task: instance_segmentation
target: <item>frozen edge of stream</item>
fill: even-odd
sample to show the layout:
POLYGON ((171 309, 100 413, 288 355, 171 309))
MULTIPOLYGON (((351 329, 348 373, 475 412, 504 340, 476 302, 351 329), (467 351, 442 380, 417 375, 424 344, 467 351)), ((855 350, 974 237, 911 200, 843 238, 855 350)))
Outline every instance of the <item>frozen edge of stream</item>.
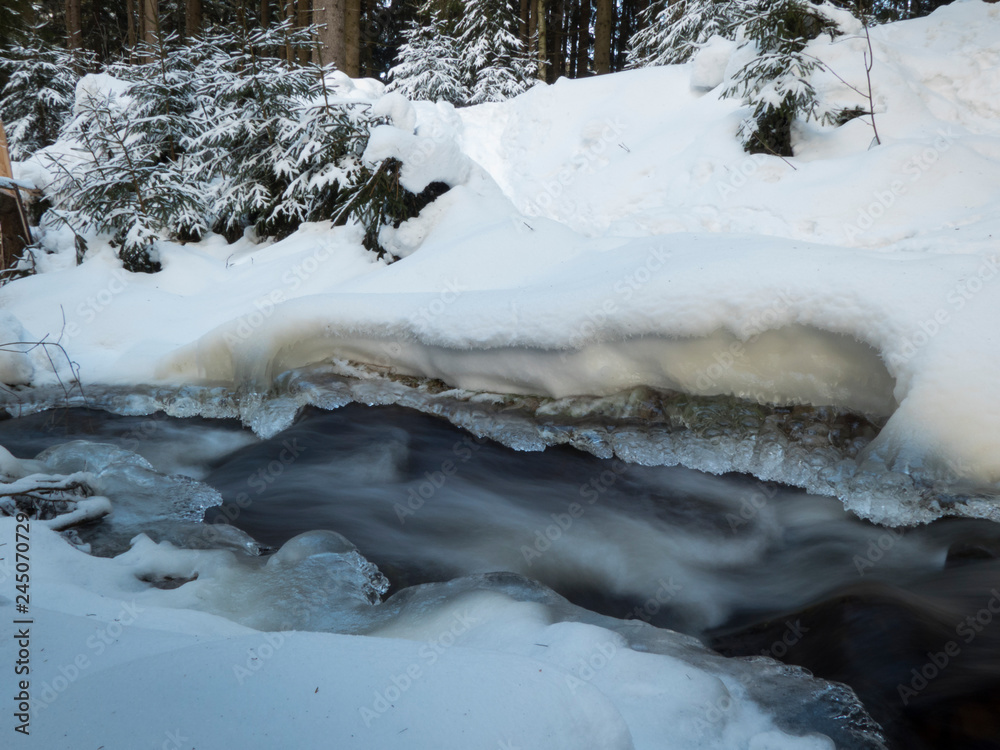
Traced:
POLYGON ((951 515, 1000 521, 996 487, 976 487, 961 479, 891 469, 891 463, 871 445, 885 420, 834 407, 764 405, 728 396, 696 396, 641 387, 605 397, 550 398, 480 392, 451 388, 439 380, 395 375, 373 367, 337 361, 282 373, 269 391, 237 390, 224 386, 89 386, 68 396, 58 388, 25 389, 5 395, 0 404, 12 417, 66 406, 99 408, 120 415, 140 416, 161 412, 173 417, 237 418, 261 437, 268 438, 287 428, 305 405, 332 410, 351 403, 401 406, 441 417, 479 437, 486 437, 517 450, 533 451, 566 444, 603 458, 613 458, 642 465, 680 465, 714 474, 737 472, 806 489, 815 494, 838 497, 848 510, 872 522, 888 526, 911 526, 951 515))

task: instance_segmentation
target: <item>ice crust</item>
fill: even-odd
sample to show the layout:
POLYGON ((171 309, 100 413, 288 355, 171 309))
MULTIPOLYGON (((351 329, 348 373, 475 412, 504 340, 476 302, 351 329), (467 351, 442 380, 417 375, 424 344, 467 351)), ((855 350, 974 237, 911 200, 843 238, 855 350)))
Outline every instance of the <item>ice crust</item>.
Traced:
POLYGON ((105 556, 116 554, 128 548, 133 537, 142 532, 154 533, 160 539, 201 547, 226 547, 256 553, 260 547, 245 534, 232 527, 213 527, 209 535, 201 524, 206 510, 222 503, 222 496, 211 487, 183 475, 166 475, 156 471, 142 456, 114 445, 78 440, 48 448, 33 459, 17 459, 0 447, 0 510, 5 516, 19 512, 54 530, 73 529, 70 539, 88 552, 105 556))
MULTIPOLYGON (((841 499, 848 510, 878 524, 899 527, 926 523, 948 515, 1000 520, 996 486, 973 483, 958 474, 946 476, 894 469, 885 459, 877 440, 886 418, 842 409, 798 404, 776 407, 726 396, 698 396, 640 387, 603 397, 569 397, 557 399, 463 390, 448 387, 440 381, 387 374, 384 370, 343 361, 284 373, 268 391, 234 394, 225 387, 163 387, 90 389, 86 404, 126 416, 162 412, 175 417, 205 416, 240 419, 260 437, 269 438, 288 428, 304 405, 334 410, 348 404, 399 405, 442 417, 479 437, 486 437, 518 450, 535 451, 566 444, 602 458, 613 458, 648 466, 681 465, 715 474, 741 472, 841 499)), ((61 402, 62 392, 40 390, 22 397, 19 407, 26 414, 61 402)))

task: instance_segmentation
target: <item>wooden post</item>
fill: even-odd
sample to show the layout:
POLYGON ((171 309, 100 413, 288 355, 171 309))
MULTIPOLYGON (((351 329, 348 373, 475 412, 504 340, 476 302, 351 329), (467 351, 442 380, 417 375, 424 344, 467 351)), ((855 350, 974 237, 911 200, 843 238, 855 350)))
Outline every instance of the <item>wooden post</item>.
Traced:
POLYGON ((0 121, 0 177, 5 177, 9 179, 13 179, 12 167, 9 155, 9 148, 2 121, 0 121))
POLYGON ((31 243, 31 235, 27 212, 21 197, 21 191, 13 180, 12 168, 9 156, 9 148, 2 122, 0 120, 0 270, 6 270, 16 264, 24 248, 31 243))

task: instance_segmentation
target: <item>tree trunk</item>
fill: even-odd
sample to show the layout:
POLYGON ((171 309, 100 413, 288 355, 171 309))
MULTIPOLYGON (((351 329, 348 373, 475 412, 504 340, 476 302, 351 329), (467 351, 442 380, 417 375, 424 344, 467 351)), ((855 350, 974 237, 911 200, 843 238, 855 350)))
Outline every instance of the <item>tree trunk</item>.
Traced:
POLYGON ((186 0, 185 17, 185 35, 189 38, 197 36, 201 33, 203 16, 202 0, 186 0))
POLYGON ((359 6, 360 10, 359 33, 359 63, 360 75, 367 77, 379 77, 376 69, 372 52, 373 47, 380 42, 382 33, 379 23, 368 14, 378 12, 379 7, 376 3, 374 11, 369 0, 360 0, 359 6))
POLYGON ((552 19, 549 32, 550 39, 549 44, 550 78, 554 81, 559 77, 565 75, 566 45, 566 0, 554 0, 552 19))
POLYGON ((142 16, 143 41, 152 48, 157 46, 159 13, 158 4, 158 0, 141 0, 142 16))
POLYGON ((523 45, 525 50, 529 49, 529 34, 530 4, 530 0, 520 0, 519 25, 518 23, 519 37, 523 45))
POLYGON ((82 48, 82 25, 81 0, 66 0, 65 5, 65 18, 67 38, 67 48, 71 50, 78 50, 82 48))
POLYGON ((129 50, 134 50, 137 43, 136 12, 135 0, 126 0, 127 30, 127 41, 129 50))
POLYGON ((619 17, 615 36, 616 44, 615 54, 612 59, 612 63, 615 70, 624 70, 627 58, 629 41, 638 30, 640 14, 646 6, 645 0, 624 0, 621 4, 621 13, 619 17))
POLYGON ((316 61, 325 64, 332 62, 338 70, 347 71, 347 61, 345 32, 345 0, 316 0, 317 6, 313 11, 313 22, 324 25, 319 32, 319 44, 317 50, 320 59, 316 61))
POLYGON ((345 15, 344 26, 345 48, 345 66, 344 71, 349 77, 356 78, 360 76, 360 38, 361 16, 361 0, 345 0, 345 15))
POLYGON ((527 48, 529 56, 533 58, 537 55, 537 3, 533 0, 528 0, 528 46, 527 48))
POLYGON ((589 60, 590 38, 589 30, 591 5, 589 0, 578 0, 579 20, 577 26, 577 54, 575 66, 577 77, 585 77, 589 75, 589 60))
MULTIPOLYGON (((310 24, 312 17, 312 10, 309 0, 297 0, 297 18, 296 27, 302 29, 307 28, 310 24)), ((308 48, 303 46, 298 49, 298 60, 300 65, 305 66, 310 62, 311 52, 308 48)), ((317 0, 318 3, 324 0, 317 0)))
POLYGON ((596 0, 596 12, 594 52, 594 65, 596 74, 605 74, 611 71, 611 42, 613 15, 613 7, 612 0, 596 0))
MULTIPOLYGON (((291 26, 295 26, 295 4, 294 0, 285 0, 285 20, 289 22, 291 26)), ((284 57, 290 68, 295 61, 295 54, 294 49, 287 36, 284 57)))
POLYGON ((580 30, 580 19, 579 0, 572 0, 570 12, 570 22, 568 30, 568 40, 567 61, 568 75, 571 79, 578 77, 577 63, 577 59, 580 30))
POLYGON ((547 15, 546 0, 537 0, 536 6, 537 52, 538 69, 537 74, 538 79, 544 81, 548 81, 547 50, 547 15))
POLYGON ((269 0, 261 0, 260 7, 260 26, 265 29, 269 27, 270 23, 270 4, 269 0))

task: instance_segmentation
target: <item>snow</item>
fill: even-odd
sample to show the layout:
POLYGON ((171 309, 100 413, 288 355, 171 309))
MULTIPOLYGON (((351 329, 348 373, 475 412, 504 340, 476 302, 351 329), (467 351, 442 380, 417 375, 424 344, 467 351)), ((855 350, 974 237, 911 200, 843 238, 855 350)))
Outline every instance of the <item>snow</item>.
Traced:
POLYGON ((77 85, 76 92, 76 105, 73 112, 78 115, 80 104, 89 99, 101 100, 106 99, 110 96, 127 103, 129 84, 114 77, 107 73, 88 73, 81 78, 77 85))
MULTIPOLYGON (((431 182, 442 182, 450 186, 460 185, 466 182, 472 167, 468 159, 458 148, 454 140, 446 136, 447 130, 442 125, 428 135, 412 133, 412 129, 382 125, 373 130, 364 155, 366 162, 375 163, 388 158, 400 159, 403 163, 400 175, 400 184, 410 192, 421 193, 431 182)), ((392 92, 385 97, 402 97, 392 92)))
POLYGON ((412 103, 396 92, 390 92, 379 98, 371 110, 371 116, 376 117, 386 117, 394 127, 411 132, 416 128, 416 117, 412 103))
MULTIPOLYGON (((730 394, 762 403, 833 405, 889 419, 878 438, 858 460, 856 471, 907 473, 928 481, 960 479, 993 493, 1000 478, 1000 406, 993 397, 1000 358, 994 323, 1000 301, 994 233, 1000 229, 1000 121, 996 105, 1000 71, 1000 6, 971 0, 943 7, 929 17, 873 28, 872 93, 881 146, 866 115, 838 128, 811 123, 795 126, 793 159, 746 155, 735 134, 747 110, 707 86, 739 65, 718 43, 709 43, 692 63, 538 86, 510 101, 461 109, 421 102, 410 105, 371 82, 338 79, 338 95, 368 98, 395 123, 375 130, 366 158, 401 157, 403 185, 417 191, 436 179, 454 187, 417 217, 381 235, 399 261, 388 265, 362 248, 359 228, 309 224, 280 242, 226 244, 213 235, 198 244, 158 243, 164 270, 152 276, 125 274, 104 239, 91 237, 87 261, 76 267, 65 228, 46 229, 40 274, 3 287, 0 305, 10 321, 65 344, 87 384, 201 385, 263 393, 287 370, 320 362, 352 360, 473 390, 549 397, 606 396, 638 386, 671 388, 698 395, 730 394)), ((826 106, 867 107, 866 90, 863 37, 814 40, 806 50, 827 64, 814 81, 826 106)), ((52 384, 55 378, 35 361, 32 383, 52 384)), ((915 519, 906 512, 878 516, 901 524, 915 519)))
POLYGON ((735 42, 716 35, 712 35, 696 53, 692 62, 691 84, 692 88, 697 89, 711 90, 723 83, 727 78, 726 73, 731 57, 739 45, 735 42))
POLYGON ((0 352, 0 382, 6 385, 14 385, 31 384, 34 375, 35 369, 30 356, 30 344, 33 340, 30 334, 24 329, 19 320, 7 311, 0 310, 0 341, 4 342, 0 352))
MULTIPOLYGON (((813 710, 824 700, 825 685, 793 670, 775 671, 768 660, 728 660, 712 655, 691 639, 641 623, 629 625, 587 613, 515 580, 490 585, 487 579, 464 579, 419 587, 382 604, 352 603, 342 584, 308 576, 329 566, 329 551, 303 555, 300 549, 260 569, 220 551, 181 550, 140 537, 129 551, 113 559, 87 556, 41 525, 32 524, 31 696, 31 746, 53 748, 88 746, 161 746, 175 740, 199 747, 273 747, 277 738, 295 738, 296 747, 434 748, 455 746, 598 749, 774 747, 791 750, 820 750, 835 746, 828 738, 814 734, 797 735, 781 730, 755 700, 755 691, 796 688, 813 710), (294 625, 319 608, 333 615, 324 632, 306 632, 295 627, 260 632, 238 623, 259 614, 280 613, 294 625), (272 568, 286 569, 284 581, 244 597, 241 610, 226 609, 225 594, 235 592, 233 575, 252 586, 272 568), (174 575, 194 569, 199 579, 170 590, 149 585, 159 575, 174 575), (288 585, 297 583, 311 599, 295 599, 288 585), (136 690, 137 675, 154 676, 136 690)), ((0 538, 13 539, 14 519, 0 519, 0 538)), ((2 616, 17 619, 10 599, 0 599, 2 616)), ((15 720, 8 711, 2 728, 9 733, 15 720)), ((783 719, 795 719, 796 706, 788 704, 783 719)), ((834 715, 845 707, 834 700, 827 708, 834 715)))
MULTIPOLYGON (((873 29, 872 99, 880 146, 867 114, 838 128, 814 123, 796 125, 792 159, 745 155, 735 134, 748 111, 719 93, 746 59, 718 36, 708 40, 689 63, 535 87, 512 100, 466 108, 405 100, 375 80, 328 76, 336 98, 366 104, 389 122, 373 131, 364 159, 400 158, 402 185, 415 193, 438 181, 452 188, 413 219, 381 232, 393 264, 363 249, 361 228, 309 222, 283 240, 157 242, 163 270, 153 275, 126 273, 106 237, 89 234, 86 260, 77 266, 73 232, 55 220, 43 227, 36 274, 0 288, 0 383, 19 387, 10 402, 71 380, 71 367, 50 346, 65 346, 89 395, 117 386, 122 410, 140 412, 152 402, 175 413, 224 415, 235 400, 261 434, 286 426, 302 403, 416 403, 488 435, 484 412, 522 408, 536 419, 504 422, 505 441, 527 450, 561 441, 647 463, 684 462, 714 471, 743 470, 841 495, 851 510, 882 522, 907 525, 951 512, 1000 518, 1000 404, 997 400, 1000 232, 1000 5, 965 0, 924 18, 873 29), (611 412, 635 423, 632 399, 646 387, 778 405, 829 405, 886 422, 877 438, 849 462, 831 447, 797 449, 788 436, 749 448, 733 436, 697 438, 677 449, 663 442, 675 426, 637 437, 630 423, 601 435, 585 419, 611 412), (976 500, 953 507, 923 490, 972 486, 976 500), (442 392, 397 376, 438 379, 452 389, 442 392), (326 391, 309 378, 333 373, 326 391)), ((834 738, 805 733, 818 716, 850 716, 852 695, 768 660, 726 660, 678 633, 593 615, 520 576, 481 575, 387 594, 387 580, 341 535, 320 529, 295 538, 269 558, 242 532, 200 523, 222 496, 193 477, 162 474, 147 459, 112 446, 84 442, 59 445, 28 461, 0 449, 3 493, 74 487, 55 518, 31 521, 33 747, 269 747, 292 741, 296 747, 730 748, 828 750, 834 738), (56 532, 99 520, 91 543, 56 532)), ((825 106, 868 108, 864 38, 817 39, 805 50, 826 63, 814 80, 825 106)), ((102 74, 82 79, 77 100, 113 93, 127 106, 124 84, 102 74)), ((0 616, 14 619, 14 569, 8 552, 0 561, 0 616)), ((46 188, 52 167, 39 158, 15 165, 16 178, 46 188)), ((186 470, 185 454, 146 441, 143 448, 177 471, 186 470)), ((0 552, 14 548, 15 520, 0 517, 0 552)), ((72 159, 72 143, 62 142, 48 151, 72 159)), ((14 643, 8 638, 0 652, 8 665, 14 643)))

